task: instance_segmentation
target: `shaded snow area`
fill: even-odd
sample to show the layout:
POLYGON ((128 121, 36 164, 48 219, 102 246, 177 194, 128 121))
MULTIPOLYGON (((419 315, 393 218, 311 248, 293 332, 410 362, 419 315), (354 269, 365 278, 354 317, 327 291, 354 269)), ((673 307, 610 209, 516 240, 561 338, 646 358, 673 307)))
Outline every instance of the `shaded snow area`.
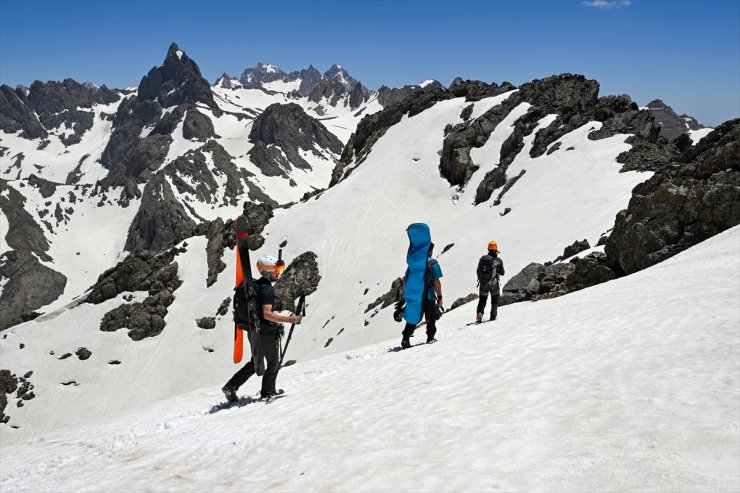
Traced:
MULTIPOLYGON (((556 299, 502 307, 498 322, 466 327, 470 314, 462 311, 446 314, 439 323, 438 342, 399 352, 388 351, 399 341, 389 340, 284 368, 277 382, 287 393, 269 404, 253 400, 259 383, 252 379, 243 388, 239 404, 227 409, 217 385, 209 386, 129 412, 66 428, 15 446, 4 446, 0 459, 1 491, 448 491, 737 491, 739 481, 740 327, 740 227, 735 227, 645 271, 556 299)), ((186 357, 165 371, 177 371, 184 381, 214 371, 205 360, 186 357)), ((140 380, 120 383, 139 386, 142 392, 159 386, 143 359, 140 380)), ((100 401, 114 399, 116 388, 100 397, 100 401)), ((55 410, 85 414, 86 407, 55 410)), ((183 349, 176 344, 166 350, 176 353, 183 349)))

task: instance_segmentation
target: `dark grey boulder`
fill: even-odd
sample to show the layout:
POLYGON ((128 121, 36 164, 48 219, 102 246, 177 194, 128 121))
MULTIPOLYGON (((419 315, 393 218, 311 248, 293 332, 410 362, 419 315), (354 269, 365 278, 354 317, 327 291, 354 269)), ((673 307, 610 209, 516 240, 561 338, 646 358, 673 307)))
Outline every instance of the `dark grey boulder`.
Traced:
POLYGON ((213 329, 214 329, 216 325, 215 318, 211 317, 204 317, 196 320, 196 324, 199 328, 208 330, 213 329))
POLYGON ((75 354, 76 354, 79 360, 85 360, 89 359, 92 354, 91 351, 84 347, 81 347, 76 350, 75 354))

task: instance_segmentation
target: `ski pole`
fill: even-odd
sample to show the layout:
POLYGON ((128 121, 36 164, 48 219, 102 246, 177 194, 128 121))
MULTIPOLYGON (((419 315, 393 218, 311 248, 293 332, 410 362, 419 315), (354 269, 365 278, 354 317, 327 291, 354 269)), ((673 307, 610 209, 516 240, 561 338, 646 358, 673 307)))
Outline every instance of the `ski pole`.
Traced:
MULTIPOLYGON (((296 324, 292 324, 286 342, 285 346, 281 353, 280 362, 278 367, 278 371, 283 365, 284 357, 287 351, 288 346, 291 339, 294 328, 296 324)), ((305 296, 301 295, 298 302, 297 308, 294 314, 300 315, 301 317, 305 316, 305 296)))

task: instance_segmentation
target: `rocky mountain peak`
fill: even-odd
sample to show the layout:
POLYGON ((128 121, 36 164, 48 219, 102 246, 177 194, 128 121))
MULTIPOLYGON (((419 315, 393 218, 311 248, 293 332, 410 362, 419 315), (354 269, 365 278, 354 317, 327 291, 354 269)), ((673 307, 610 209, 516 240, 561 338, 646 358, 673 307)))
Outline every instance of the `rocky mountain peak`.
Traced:
POLYGON ((338 82, 344 86, 350 92, 356 85, 359 82, 350 75, 343 67, 338 64, 334 64, 323 74, 323 79, 324 79, 330 82, 338 82))
POLYGON ((691 130, 697 130, 705 127, 694 118, 686 114, 678 115, 673 108, 660 99, 654 99, 647 104, 647 108, 661 127, 660 134, 665 137, 671 139, 675 138, 691 130))
POLYGON ((164 107, 175 106, 184 103, 194 104, 200 102, 214 109, 218 109, 211 92, 209 83, 203 78, 198 67, 176 43, 172 43, 169 48, 163 64, 159 67, 153 67, 147 75, 143 77, 139 85, 137 97, 139 101, 156 100, 164 107))

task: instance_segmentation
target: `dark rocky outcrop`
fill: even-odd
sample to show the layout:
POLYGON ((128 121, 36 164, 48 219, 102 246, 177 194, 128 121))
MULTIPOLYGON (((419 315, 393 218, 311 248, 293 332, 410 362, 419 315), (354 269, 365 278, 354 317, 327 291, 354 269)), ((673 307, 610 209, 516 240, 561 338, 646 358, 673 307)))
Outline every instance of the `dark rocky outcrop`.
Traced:
POLYGON ((402 298, 403 292, 402 278, 397 278, 392 283, 388 292, 378 297, 376 300, 369 304, 365 310, 366 313, 378 307, 379 305, 380 309, 385 308, 395 303, 402 298))
MULTIPOLYGON (((440 159, 440 172, 453 186, 464 186, 479 166, 470 159, 470 149, 484 145, 495 127, 508 115, 513 108, 524 102, 531 104, 527 113, 515 122, 513 132, 502 145, 500 159, 497 167, 485 175, 476 192, 476 204, 488 201, 496 189, 514 185, 516 177, 508 177, 506 173, 508 167, 522 149, 524 138, 532 133, 537 128, 539 120, 549 114, 559 115, 548 127, 537 129, 530 153, 531 158, 557 151, 555 140, 591 121, 601 122, 601 128, 588 134, 590 139, 600 139, 619 134, 635 134, 627 141, 634 147, 618 157, 618 161, 624 164, 623 170, 653 171, 662 167, 678 154, 676 145, 665 139, 659 139, 659 128, 649 111, 639 109, 627 96, 614 96, 598 97, 599 84, 580 75, 564 74, 523 84, 516 93, 474 121, 467 121, 448 130, 440 159)), ((451 88, 464 86, 461 81, 456 81, 451 88)), ((498 197, 496 202, 500 202, 504 190, 498 197)))
POLYGON ((210 85, 207 80, 203 78, 197 64, 186 55, 176 44, 172 43, 169 48, 163 64, 159 67, 153 67, 147 75, 143 77, 139 85, 137 97, 138 101, 151 100, 157 100, 164 107, 176 106, 186 103, 192 104, 201 103, 206 105, 220 115, 220 111, 214 100, 210 85))
POLYGON ((6 396, 15 392, 18 388, 18 378, 7 369, 0 369, 0 423, 7 423, 9 420, 9 416, 6 416, 4 412, 7 406, 8 401, 6 396))
POLYGON ((671 107, 667 105, 659 98, 648 103, 647 108, 654 117, 658 125, 660 125, 660 134, 668 139, 673 139, 692 130, 696 130, 704 128, 696 119, 687 115, 678 115, 671 107))
POLYGON ((120 100, 120 95, 104 86, 99 88, 91 84, 81 84, 69 78, 61 82, 53 81, 46 82, 36 81, 28 89, 19 87, 14 90, 6 85, 0 86, 0 130, 11 133, 23 130, 21 136, 29 139, 46 138, 49 130, 58 128, 64 124, 74 131, 69 135, 60 137, 65 146, 78 143, 84 133, 92 127, 94 114, 90 109, 96 104, 107 104, 120 100))
POLYGON ((215 318, 211 317, 204 317, 196 320, 196 324, 199 328, 207 330, 214 329, 216 325, 216 323, 215 318))
POLYGON ((318 266, 316 253, 310 252, 305 252, 294 259, 288 266, 275 284, 276 301, 275 306, 275 310, 292 310, 296 301, 301 295, 308 296, 315 292, 321 279, 318 266))
POLYGON ((25 92, 21 89, 14 90, 7 85, 3 84, 0 88, 0 130, 9 133, 14 133, 22 130, 21 136, 28 139, 46 138, 48 135, 47 131, 42 127, 34 112, 33 104, 27 99, 25 92))
POLYGON ((500 306, 522 301, 530 300, 535 301, 541 299, 552 298, 611 280, 617 277, 616 273, 609 267, 605 254, 597 251, 582 258, 575 258, 567 263, 558 263, 546 265, 535 263, 530 264, 512 278, 504 285, 499 303, 500 306))
POLYGON ((75 352, 79 360, 84 360, 82 361, 89 359, 92 354, 92 352, 86 348, 84 347, 79 347, 75 352))
POLYGON ((130 256, 111 271, 107 271, 104 279, 100 280, 87 300, 93 302, 90 298, 96 292, 101 294, 94 299, 100 299, 106 296, 110 297, 113 292, 121 289, 123 285, 129 287, 131 283, 125 276, 125 272, 130 269, 134 270, 132 277, 138 281, 133 290, 147 289, 149 296, 142 302, 121 305, 105 314, 101 322, 100 330, 106 332, 125 328, 129 330, 128 335, 132 340, 140 340, 147 337, 153 337, 161 333, 166 324, 164 318, 167 313, 167 308, 174 300, 174 291, 183 283, 177 278, 178 264, 174 262, 156 270, 156 266, 170 259, 173 254, 169 253, 158 257, 145 256, 136 258, 130 256))
POLYGON ((580 241, 576 241, 572 244, 565 248, 563 254, 555 259, 555 263, 560 260, 567 259, 583 251, 587 250, 591 248, 587 240, 585 239, 580 241))
POLYGON ((459 298, 455 300, 447 311, 453 310, 463 305, 475 300, 479 298, 478 294, 471 293, 466 296, 459 298))
POLYGON ((699 142, 697 146, 689 149, 675 162, 658 172, 647 181, 635 187, 628 208, 617 215, 613 230, 605 244, 605 251, 614 268, 628 274, 641 270, 664 260, 708 238, 740 223, 740 118, 724 123, 699 142))
POLYGON ((223 221, 220 217, 208 224, 206 235, 208 239, 206 250, 208 269, 208 275, 205 286, 209 287, 215 283, 219 273, 225 269, 226 265, 221 259, 222 258, 225 244, 225 232, 227 232, 223 221))
POLYGON ((128 255, 125 259, 112 268, 100 275, 95 285, 91 287, 85 301, 89 303, 98 304, 115 297, 124 292, 146 291, 152 294, 156 294, 167 288, 173 293, 181 283, 177 278, 177 264, 172 263, 179 252, 176 248, 167 252, 157 256, 146 253, 128 255))
POLYGON ((46 253, 50 248, 42 229, 25 209, 26 198, 6 181, 0 178, 0 209, 9 222, 9 228, 4 238, 11 249, 32 252, 45 261, 53 260, 46 253))
POLYGON ((250 158, 261 170, 267 176, 287 176, 286 171, 294 167, 305 169, 311 169, 309 163, 300 155, 299 150, 322 156, 316 151, 315 146, 325 149, 337 155, 342 152, 342 143, 317 120, 311 117, 297 104, 271 104, 254 122, 249 137, 250 142, 254 143, 254 147, 249 151, 250 158))
POLYGON ((38 259, 30 250, 11 250, 0 256, 0 279, 7 279, 0 296, 0 331, 17 324, 33 318, 38 315, 33 311, 56 300, 64 291, 68 279, 62 274, 40 263, 38 259))
POLYGON ((197 65, 173 43, 170 47, 162 66, 153 68, 141 80, 136 97, 129 97, 120 104, 113 120, 114 131, 100 159, 103 165, 117 173, 146 180, 152 172, 160 167, 168 151, 172 132, 184 117, 183 136, 203 140, 215 135, 210 120, 196 109, 197 104, 207 105, 215 115, 220 115, 221 111, 216 104, 209 84, 202 76, 197 65), (153 127, 149 134, 141 138, 144 127, 153 127), (163 113, 163 109, 175 106, 174 111, 163 113))
POLYGON ((149 251, 155 253, 161 252, 189 236, 196 224, 190 217, 181 203, 177 200, 166 179, 164 174, 160 173, 146 184, 139 209, 130 226, 125 247, 127 251, 135 252, 149 251))
POLYGON ((437 81, 435 80, 423 86, 419 85, 408 85, 398 88, 393 88, 386 86, 381 86, 378 92, 378 101, 384 109, 403 100, 413 95, 426 93, 443 91, 446 89, 437 81))
MULTIPOLYGON (((39 260, 48 261, 53 260, 47 253, 49 246, 42 229, 24 207, 26 198, 5 180, 0 180, 0 210, 9 222, 9 228, 4 239, 12 250, 5 252, 0 258, 0 278, 7 279, 0 297, 0 330, 34 318, 38 314, 33 311, 52 302, 63 293, 67 280, 64 275, 42 264, 39 260)), ((32 177, 28 181, 33 186, 37 186, 43 195, 48 191, 49 182, 32 177)))

